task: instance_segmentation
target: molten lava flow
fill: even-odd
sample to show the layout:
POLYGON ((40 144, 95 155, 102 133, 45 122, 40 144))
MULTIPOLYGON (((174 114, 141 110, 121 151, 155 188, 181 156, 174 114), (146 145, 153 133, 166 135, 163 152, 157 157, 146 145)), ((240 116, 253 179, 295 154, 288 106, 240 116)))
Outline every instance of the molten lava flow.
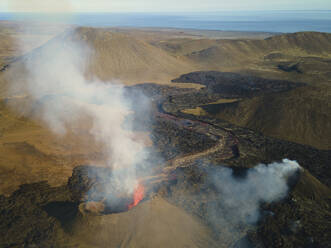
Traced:
POLYGON ((133 201, 128 207, 128 209, 130 209, 134 207, 144 198, 145 190, 143 186, 144 185, 138 184, 135 189, 133 196, 133 201))

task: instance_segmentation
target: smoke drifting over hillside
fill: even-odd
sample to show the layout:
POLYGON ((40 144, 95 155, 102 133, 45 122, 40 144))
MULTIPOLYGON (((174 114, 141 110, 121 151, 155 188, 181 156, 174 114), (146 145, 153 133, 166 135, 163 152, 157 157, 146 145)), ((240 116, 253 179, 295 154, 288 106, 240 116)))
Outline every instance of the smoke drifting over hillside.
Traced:
MULTIPOLYGON (((70 38, 62 37, 53 40, 46 45, 23 60, 27 73, 25 80, 13 80, 11 84, 12 91, 16 92, 20 89, 25 88, 25 93, 33 98, 36 103, 33 108, 34 116, 42 120, 58 135, 65 135, 67 131, 76 132, 82 126, 86 126, 89 133, 97 142, 101 143, 108 157, 106 163, 111 168, 124 171, 119 177, 112 179, 119 182, 129 193, 136 187, 136 176, 135 166, 144 162, 146 156, 143 150, 144 146, 141 142, 137 141, 130 130, 133 125, 126 120, 125 130, 123 126, 125 119, 135 109, 147 113, 148 101, 143 95, 137 96, 133 99, 124 96, 125 92, 124 86, 117 82, 102 82, 96 78, 91 80, 86 79, 86 66, 94 51, 83 42, 70 36, 70 38), (139 103, 133 101, 139 98, 139 103)), ((77 31, 73 31, 68 34, 72 35, 77 31)))
POLYGON ((220 195, 220 201, 216 203, 219 209, 210 208, 210 212, 215 214, 211 220, 212 222, 216 219, 220 218, 230 223, 235 224, 243 223, 246 224, 254 224, 260 219, 260 203, 271 203, 283 199, 287 194, 289 189, 287 183, 289 178, 295 174, 300 168, 299 164, 295 161, 285 159, 280 163, 272 163, 268 165, 260 164, 255 167, 248 170, 244 178, 233 177, 233 172, 230 168, 223 167, 213 172, 210 176, 212 183, 220 195))

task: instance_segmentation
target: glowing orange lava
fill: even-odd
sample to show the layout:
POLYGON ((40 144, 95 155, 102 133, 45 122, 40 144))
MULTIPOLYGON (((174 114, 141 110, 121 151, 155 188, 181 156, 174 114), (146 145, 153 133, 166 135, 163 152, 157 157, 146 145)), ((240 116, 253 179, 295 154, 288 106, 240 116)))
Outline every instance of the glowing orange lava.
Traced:
POLYGON ((145 190, 143 186, 144 185, 138 184, 135 189, 133 196, 133 201, 128 207, 128 209, 130 209, 134 207, 139 204, 140 201, 144 198, 145 190))

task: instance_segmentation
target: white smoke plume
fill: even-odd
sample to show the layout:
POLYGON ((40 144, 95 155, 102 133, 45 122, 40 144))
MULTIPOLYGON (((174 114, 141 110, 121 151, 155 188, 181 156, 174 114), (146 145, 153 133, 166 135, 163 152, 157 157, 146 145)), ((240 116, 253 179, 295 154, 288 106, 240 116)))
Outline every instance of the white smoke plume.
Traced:
POLYGON ((222 219, 229 223, 236 224, 242 223, 245 224, 254 224, 260 219, 260 207, 261 203, 271 203, 283 199, 288 194, 288 179, 301 168, 297 162, 286 159, 283 159, 282 163, 275 162, 268 165, 260 164, 255 167, 248 170, 244 178, 234 177, 232 169, 222 167, 218 170, 214 171, 211 177, 212 183, 220 195, 219 201, 216 205, 220 208, 210 208, 212 219, 210 220, 222 219))
POLYGON ((129 129, 132 125, 128 123, 123 127, 125 119, 135 109, 144 110, 147 114, 148 102, 143 96, 139 97, 140 101, 136 102, 125 95, 125 87, 118 82, 102 82, 96 78, 89 80, 86 76, 86 68, 90 58, 93 54, 93 49, 89 47, 82 41, 72 37, 74 30, 54 39, 45 46, 35 51, 24 59, 24 66, 27 72, 23 80, 13 78, 10 83, 12 92, 23 91, 34 100, 33 111, 35 117, 45 122, 52 131, 59 135, 65 135, 68 130, 74 132, 83 123, 89 127, 88 131, 97 142, 101 143, 107 158, 106 165, 113 169, 124 171, 119 178, 112 178, 121 184, 121 189, 126 189, 128 193, 134 190, 136 183, 136 165, 142 164, 146 157, 144 151, 144 144, 136 140, 129 129))

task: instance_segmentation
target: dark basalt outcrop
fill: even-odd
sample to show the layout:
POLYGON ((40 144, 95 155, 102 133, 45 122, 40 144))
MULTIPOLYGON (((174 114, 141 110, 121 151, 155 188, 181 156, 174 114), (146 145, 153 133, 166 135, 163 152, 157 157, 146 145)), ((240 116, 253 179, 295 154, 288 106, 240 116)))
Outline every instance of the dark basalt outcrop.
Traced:
MULTIPOLYGON (((71 196, 74 201, 79 203, 86 202, 91 202, 99 204, 103 208, 94 213, 101 214, 110 214, 115 213, 124 212, 129 210, 129 206, 133 200, 133 195, 126 193, 124 189, 114 182, 114 174, 110 168, 100 167, 96 167, 84 165, 85 166, 79 166, 74 169, 71 177, 69 178, 67 186, 72 195, 71 196)), ((117 179, 122 174, 117 175, 117 179)))
POLYGON ((150 97, 153 100, 161 96, 177 95, 181 95, 185 93, 191 92, 195 92, 196 90, 195 89, 181 88, 174 87, 170 86, 157 84, 153 83, 147 83, 143 84, 139 84, 132 86, 130 86, 126 87, 126 91, 127 97, 133 97, 137 95, 137 92, 141 94, 142 93, 146 96, 150 97))
POLYGON ((281 92, 287 91, 305 85, 304 83, 296 83, 288 81, 282 80, 274 80, 268 79, 252 76, 235 73, 224 72, 214 71, 197 71, 199 72, 194 72, 183 75, 176 79, 172 80, 172 82, 190 83, 195 83, 202 84, 206 86, 209 92, 214 93, 220 94, 221 96, 228 97, 239 98, 256 96, 262 94, 270 93, 281 92))
POLYGON ((321 149, 330 150, 330 104, 328 80, 329 68, 327 59, 319 60, 308 57, 304 57, 291 61, 279 61, 273 65, 275 70, 279 64, 289 66, 288 70, 297 69, 304 73, 290 72, 284 77, 307 82, 306 84, 281 80, 267 79, 241 74, 210 71, 194 72, 183 75, 173 81, 194 82, 206 85, 204 89, 179 95, 172 96, 162 105, 165 111, 174 113, 182 111, 227 121, 237 126, 245 127, 262 133, 266 136, 276 137, 280 139, 308 145, 321 149), (308 79, 308 74, 314 75, 314 79, 308 79), (323 79, 323 84, 317 81, 323 79))
POLYGON ((197 133, 193 131, 189 128, 185 128, 185 126, 178 125, 178 124, 168 120, 167 117, 156 118, 158 119, 154 123, 153 128, 153 132, 151 136, 154 143, 160 153, 161 157, 167 160, 174 158, 174 157, 184 155, 190 153, 192 154, 203 151, 216 145, 217 141, 211 137, 205 134, 201 133, 197 133))
POLYGON ((331 175, 330 166, 331 150, 320 150, 310 146, 299 144, 270 137, 267 137, 260 133, 255 131, 233 125, 225 121, 211 118, 194 116, 181 113, 175 113, 183 118, 191 118, 192 120, 203 121, 211 124, 220 129, 231 133, 237 139, 237 152, 241 155, 232 158, 225 161, 216 154, 209 159, 217 163, 225 163, 231 166, 244 167, 251 167, 260 162, 265 163, 270 163, 274 161, 279 161, 284 158, 295 160, 303 167, 305 168, 327 186, 331 186, 331 175))
POLYGON ((106 178, 111 178, 112 173, 110 169, 106 168, 102 168, 91 169, 91 166, 83 165, 81 166, 77 166, 73 171, 72 175, 68 181, 68 188, 72 195, 72 199, 78 202, 84 201, 90 198, 94 200, 99 201, 102 199, 102 195, 93 195, 92 190, 96 183, 105 183, 106 178))
POLYGON ((284 71, 287 72, 291 72, 293 71, 298 73, 302 73, 302 71, 299 67, 299 64, 298 63, 292 64, 293 63, 288 63, 284 62, 286 63, 280 63, 278 66, 279 69, 284 71))
POLYGON ((59 243, 68 241, 64 230, 68 225, 71 219, 62 218, 74 215, 78 206, 71 200, 70 193, 65 186, 63 187, 52 188, 44 181, 39 183, 29 184, 23 185, 9 197, 1 197, 0 202, 0 235, 0 247, 60 247, 59 243))

